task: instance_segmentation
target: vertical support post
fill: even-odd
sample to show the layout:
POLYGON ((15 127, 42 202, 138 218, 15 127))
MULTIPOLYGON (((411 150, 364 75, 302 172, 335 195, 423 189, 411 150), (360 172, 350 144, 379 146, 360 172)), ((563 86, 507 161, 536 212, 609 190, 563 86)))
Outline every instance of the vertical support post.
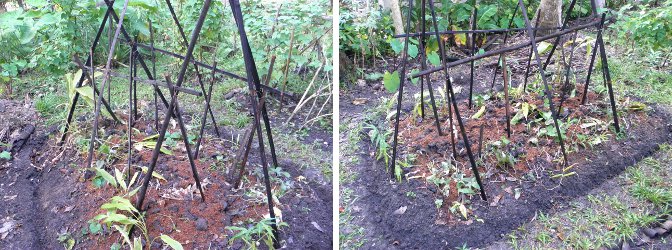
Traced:
MULTIPOLYGON (((556 130, 561 148, 564 161, 564 165, 567 166, 568 164, 566 152, 564 145, 563 138, 557 118, 558 118, 556 111, 553 104, 552 95, 549 85, 546 78, 544 67, 539 67, 541 78, 544 84, 546 94, 556 130)), ((530 41, 535 58, 538 65, 541 65, 541 61, 539 53, 537 48, 535 35, 534 34, 528 17, 526 8, 523 2, 523 0, 519 0, 519 5, 523 15, 526 25, 527 29, 527 33, 530 38, 530 41)), ((572 4, 576 1, 573 0, 572 4)))
MULTIPOLYGON (((391 164, 389 170, 391 174, 391 178, 394 179, 395 175, 397 153, 398 141, 398 134, 402 101, 403 99, 403 92, 404 84, 406 80, 406 69, 409 38, 404 38, 404 47, 403 52, 401 55, 401 62, 400 85, 398 91, 396 112, 395 117, 395 124, 393 142, 393 154, 391 164)), ((414 0, 409 0, 409 6, 405 29, 405 33, 409 33, 410 27, 410 22, 412 14, 414 0)))
MULTIPOLYGON (((427 88, 429 92, 430 98, 430 102, 435 120, 435 125, 437 129, 439 136, 443 136, 440 124, 440 119, 438 115, 438 111, 436 107, 435 99, 432 85, 428 75, 420 77, 421 85, 421 104, 422 110, 421 109, 423 120, 425 116, 424 107, 424 97, 423 99, 424 92, 422 88, 423 84, 423 79, 426 80, 427 88)), ((422 32, 420 46, 421 64, 421 68, 424 72, 427 66, 426 53, 425 47, 426 49, 426 18, 425 20, 426 12, 426 5, 425 0, 421 0, 421 30, 422 32)))
MULTIPOLYGON (((142 55, 138 55, 138 61, 142 67, 145 73, 151 81, 156 79, 145 63, 143 59, 142 55)), ((112 19, 116 21, 120 20, 113 8, 113 2, 115 1, 109 0, 103 0, 108 7, 108 11, 112 19)), ((158 87, 159 86, 154 86, 154 88, 165 107, 168 108, 169 104, 165 98, 162 92, 158 87)), ((127 41, 131 41, 132 39, 126 31, 122 25, 120 28, 122 34, 127 41)), ((175 114, 173 113, 173 117, 176 118, 175 114)))
POLYGON ((504 102, 505 108, 506 124, 507 138, 511 138, 510 114, 509 107, 510 104, 509 99, 509 84, 508 67, 506 59, 506 57, 503 53, 502 60, 502 69, 504 84, 504 96, 505 104, 504 102))
POLYGON ((133 49, 131 49, 129 55, 129 72, 128 105, 128 120, 127 124, 128 136, 128 152, 127 163, 128 173, 127 177, 130 183, 130 174, 132 154, 132 137, 133 117, 132 113, 133 97, 133 87, 134 79, 133 75, 135 70, 135 57, 134 59, 135 54, 133 49))
MULTIPOLYGON (((592 53, 590 61, 587 75, 583 93, 582 94, 581 105, 585 105, 587 98, 588 86, 589 88, 590 81, 594 66, 594 64, 599 45, 597 38, 594 44, 592 53)), ((597 36, 601 36, 602 29, 597 28, 599 29, 598 30, 597 36)))
MULTIPOLYGON (((72 101, 71 99, 71 104, 64 127, 64 131, 58 144, 60 146, 63 144, 67 136, 77 103, 80 94, 76 91, 72 101)), ((109 8, 103 18, 93 42, 90 48, 91 51, 95 51, 103 31, 106 24, 111 11, 109 8)), ((83 73, 76 85, 77 88, 81 87, 85 77, 83 73)), ((93 59, 91 56, 91 54, 84 65, 90 64, 93 59)))
POLYGON ((133 79, 132 83, 133 91, 133 110, 134 120, 133 118, 134 123, 138 120, 138 116, 137 97, 137 81, 135 80, 137 77, 137 63, 136 61, 138 56, 137 45, 136 45, 138 40, 136 35, 134 39, 132 48, 134 61, 133 62, 133 79))
MULTIPOLYGON (((256 109, 261 109, 263 118, 266 126, 266 130, 270 148, 274 163, 277 168, 277 159, 275 155, 275 150, 272 143, 272 135, 265 105, 259 105, 258 100, 263 98, 264 94, 262 93, 261 86, 254 59, 246 34, 242 12, 240 8, 240 2, 237 0, 229 0, 240 38, 242 51, 244 58, 247 77, 248 88, 251 95, 252 111, 256 114, 256 109)), ((258 138, 260 155, 264 176, 264 183, 266 187, 266 193, 269 211, 269 216, 273 222, 272 226, 274 238, 274 247, 280 248, 280 240, 275 212, 273 206, 272 192, 270 184, 270 177, 266 158, 262 133, 261 122, 259 115, 254 116, 258 138)))
MULTIPOLYGON (((513 24, 513 21, 517 13, 519 7, 517 4, 516 7, 510 20, 509 19, 508 29, 511 29, 513 24)), ((496 64, 493 75, 493 78, 490 89, 492 90, 494 86, 497 76, 497 74, 498 68, 496 64)), ((510 34, 510 32, 506 32, 503 40, 503 44, 507 44, 508 38, 510 34)), ((502 58, 502 54, 500 54, 499 57, 498 62, 501 62, 502 58)))
POLYGON ((201 118, 201 126, 198 139, 195 146, 194 157, 196 159, 198 159, 199 149, 200 151, 200 145, 203 137, 205 126, 206 122, 207 124, 207 119, 208 111, 210 107, 211 96, 213 87, 215 80, 215 74, 217 66, 217 63, 215 56, 213 56, 213 68, 211 76, 211 80, 209 85, 208 92, 204 94, 206 99, 204 105, 204 112, 201 118))
MULTIPOLYGON (((150 39, 150 49, 151 55, 152 71, 152 75, 156 76, 156 56, 154 46, 154 34, 153 27, 151 19, 149 19, 150 39)), ((159 128, 158 107, 158 102, 156 89, 155 88, 153 92, 154 102, 154 116, 155 130, 157 130, 157 132, 159 128)))
MULTIPOLYGON (((122 8, 121 17, 118 22, 114 37, 112 41, 112 49, 109 51, 105 69, 105 75, 102 83, 101 90, 104 90, 106 86, 110 81, 110 73, 112 60, 114 53, 115 49, 115 45, 118 39, 119 33, 121 29, 123 22, 123 17, 125 16, 128 5, 129 0, 125 0, 123 10, 122 8)), ((100 108, 103 97, 103 95, 101 92, 97 97, 97 101, 95 107, 93 128, 91 134, 91 139, 89 142, 88 156, 86 161, 87 167, 91 167, 94 156, 94 148, 96 141, 98 130, 99 121, 100 108)))
POLYGON ((566 99, 567 96, 567 92, 569 91, 569 86, 570 76, 575 48, 576 39, 578 35, 578 32, 574 32, 572 40, 572 44, 568 62, 567 63, 565 75, 565 81, 561 91, 562 95, 560 102, 558 106, 558 111, 556 113, 561 114, 563 104, 566 99))
MULTIPOLYGON (((474 76, 474 68, 475 62, 473 59, 470 64, 470 76, 469 95, 468 106, 470 110, 472 107, 473 92, 474 76)), ((471 36, 471 56, 474 56, 476 53, 476 33, 472 31, 471 36)), ((477 28, 477 20, 478 10, 475 5, 475 0, 474 2, 473 18, 472 25, 472 30, 476 30, 477 28)))
MULTIPOLYGON (((618 117, 612 85, 612 82, 608 65, 608 62, 602 34, 601 32, 597 39, 598 44, 599 42, 601 61, 603 68, 604 76, 608 91, 613 117, 616 133, 620 132, 620 129, 618 117)), ((606 19, 606 13, 603 12, 600 27, 601 31, 604 27, 604 23, 606 19)))
MULTIPOLYGON (((528 60, 527 62, 525 75, 524 80, 523 91, 525 92, 528 81, 531 64, 533 52, 532 47, 530 47, 529 52, 528 60)), ((538 28, 539 26, 540 18, 536 18, 538 19, 535 22, 535 27, 533 28, 538 28)), ((534 36, 536 36, 536 30, 533 31, 534 36)), ((538 9, 536 16, 539 16, 539 11, 538 9)), ((540 66, 539 64, 538 67, 540 66)))
MULTIPOLYGON (((174 21, 182 38, 184 46, 188 46, 188 41, 183 29, 175 13, 172 5, 170 0, 166 0, 166 3, 169 8, 169 10, 174 21)), ((195 61, 194 61, 193 65, 196 72, 196 77, 202 92, 204 95, 206 91, 205 86, 203 83, 199 68, 195 61)), ((220 135, 216 120, 210 106, 209 105, 207 110, 210 114, 211 120, 212 120, 216 135, 219 137, 220 135)), ((195 152, 196 156, 198 153, 198 149, 195 152)))
POLYGON ((446 79, 446 83, 449 94, 455 114, 463 139, 467 153, 469 159, 471 164, 471 168, 480 190, 481 198, 487 202, 487 197, 483 186, 471 148, 462 119, 461 119, 457 103, 448 71, 445 49, 444 45, 443 40, 440 39, 438 32, 438 21, 437 23, 433 0, 429 0, 430 10, 432 17, 433 23, 439 46, 441 58, 443 65, 444 74, 446 79))
MULTIPOLYGON (((143 204, 147 189, 147 188, 152 177, 152 174, 156 165, 162 144, 165 138, 165 134, 170 122, 170 120, 177 105, 177 97, 180 91, 172 91, 171 95, 172 97, 160 129, 156 145, 152 153, 151 161, 146 175, 140 188, 136 208, 141 209, 143 204)), ((190 41, 185 58, 181 66, 175 86, 180 87, 184 80, 187 68, 192 58, 194 49, 204 21, 210 6, 211 0, 205 0, 199 16, 199 18, 192 33, 191 41, 190 41)), ((187 152, 192 168, 192 173, 193 173, 203 201, 205 200, 204 194, 201 187, 193 161, 191 158, 191 152, 187 152)), ((188 148, 188 141, 185 146, 188 148)), ((172 89, 172 85, 168 87, 172 89)), ((182 119, 178 119, 179 122, 182 119)))

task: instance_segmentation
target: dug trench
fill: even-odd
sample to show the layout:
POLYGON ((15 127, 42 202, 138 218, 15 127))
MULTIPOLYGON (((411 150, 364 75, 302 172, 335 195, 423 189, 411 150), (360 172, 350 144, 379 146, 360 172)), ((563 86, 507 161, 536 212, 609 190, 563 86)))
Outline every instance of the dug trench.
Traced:
MULTIPOLYGON (((645 118, 632 123, 622 139, 615 140, 612 136, 608 142, 589 150, 583 149, 578 153, 570 154, 569 162, 576 175, 559 180, 543 173, 535 182, 522 182, 522 194, 516 199, 512 193, 502 192, 508 181, 483 180, 490 201, 483 201, 474 194, 471 199, 473 218, 480 218, 482 222, 471 220, 467 223, 445 223, 445 217, 433 203, 438 195, 433 187, 423 179, 404 179, 400 182, 393 180, 383 161, 374 160, 376 149, 365 133, 361 135, 362 140, 357 143, 356 157, 360 160, 347 170, 357 174, 357 179, 344 186, 353 190, 356 201, 352 204, 357 223, 364 229, 364 249, 452 249, 466 246, 479 248, 500 240, 508 233, 529 221, 539 212, 547 212, 559 204, 565 204, 573 199, 583 196, 606 181, 618 175, 630 166, 656 152, 660 144, 672 140, 669 109, 655 104, 647 103, 650 108, 645 118), (496 206, 490 206, 496 196, 502 197, 496 206)), ((367 122, 377 123, 381 121, 366 121, 362 114, 377 104, 379 98, 393 96, 382 89, 380 82, 360 82, 349 87, 346 94, 341 94, 341 120, 355 124, 367 122)), ((407 83, 402 106, 402 119, 410 119, 414 103, 412 95, 419 92, 419 87, 407 83)), ((489 88, 492 78, 492 68, 478 69, 474 93, 485 93, 489 88)), ((455 85, 463 90, 456 95, 460 104, 466 103, 468 82, 457 80, 455 85)), ((466 156, 459 156, 458 161, 469 163, 466 156)), ((428 118, 432 116, 429 106, 425 108, 428 118)), ((517 86, 521 79, 514 79, 513 87, 517 86)), ((443 84, 438 80, 433 80, 434 86, 443 84)), ((442 136, 443 140, 450 142, 450 136, 442 136)), ((475 135, 469 135, 473 147, 475 135)), ((449 148, 444 146, 445 154, 449 154, 449 148)), ((381 123, 391 127, 391 121, 381 123)), ((462 79, 459 75, 453 72, 453 76, 462 79)), ((507 134, 502 129, 500 136, 507 134)), ((468 133, 479 133, 469 129, 468 133)), ((448 128, 447 123, 443 123, 443 127, 448 128)), ((462 113, 463 120, 468 116, 462 113)), ((463 66, 460 71, 466 72, 463 66)))
MULTIPOLYGON (((90 173, 84 170, 86 154, 78 147, 68 144, 63 148, 55 145, 60 135, 57 126, 45 127, 29 99, 24 102, 0 100, 0 119, 2 123, 2 150, 11 150, 11 160, 0 160, 0 238, 0 246, 4 249, 57 249, 74 243, 74 249, 108 248, 121 240, 118 233, 104 225, 99 233, 89 232, 89 223, 94 216, 101 213, 100 206, 119 192, 112 188, 97 188, 92 184, 90 173)), ((215 138, 204 141, 201 159, 196 165, 205 188, 206 202, 202 203, 193 188, 193 180, 185 154, 176 148, 174 156, 161 155, 157 169, 168 181, 153 181, 148 192, 146 206, 148 231, 152 238, 164 233, 180 241, 185 248, 236 249, 245 248, 240 240, 230 241, 234 233, 225 227, 232 226, 245 226, 250 221, 258 221, 268 213, 265 201, 250 201, 244 189, 232 189, 228 175, 220 168, 212 168, 213 164, 230 164, 237 148, 231 141, 215 138), (170 190, 182 190, 183 197, 167 196, 170 190)), ((277 208, 281 211, 283 221, 290 226, 281 228, 280 236, 283 246, 291 248, 331 248, 331 180, 323 175, 319 168, 300 165, 286 158, 279 152, 280 166, 290 176, 284 182, 292 186, 288 192, 279 198, 277 208)), ((253 144, 245 174, 247 186, 258 189, 259 163, 257 144, 253 144)), ((114 125, 105 120, 107 141, 124 141, 125 125, 114 125)), ((148 166, 151 153, 149 149, 134 153, 133 165, 148 166)), ((232 131, 220 127, 223 138, 236 138, 242 131, 232 131)), ((124 149, 118 147, 120 157, 113 166, 120 168, 126 163, 124 149)), ((134 134, 134 142, 150 135, 152 130, 134 134)), ((164 248, 159 241, 155 241, 150 245, 145 242, 145 246, 154 249, 164 248)), ((309 134, 304 140, 322 141, 314 137, 321 137, 319 133, 315 135, 309 134)), ((143 128, 150 123, 141 119, 135 127, 143 128)), ((315 147, 325 155, 330 154, 324 147, 315 147)), ((289 133, 289 128, 280 128, 285 133, 289 133)), ((331 140, 320 144, 330 145, 331 140)), ((84 114, 80 120, 88 119, 84 114)), ((141 172, 139 179, 145 177, 141 172)))

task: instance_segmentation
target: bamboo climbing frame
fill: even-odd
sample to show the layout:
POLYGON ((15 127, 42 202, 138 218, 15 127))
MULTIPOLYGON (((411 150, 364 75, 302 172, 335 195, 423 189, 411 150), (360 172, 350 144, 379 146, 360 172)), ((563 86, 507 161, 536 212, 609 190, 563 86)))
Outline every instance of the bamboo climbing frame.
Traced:
MULTIPOLYGON (((396 112, 394 123, 393 152, 389 169, 394 179, 398 145, 399 124, 404 87, 404 82, 413 78, 420 78, 420 94, 422 115, 424 119, 424 82, 428 88, 436 127, 439 135, 443 135, 429 76, 430 74, 441 71, 445 82, 446 95, 449 99, 448 110, 449 130, 454 157, 457 157, 455 146, 455 133, 453 133, 453 114, 457 121, 460 135, 463 140, 472 171, 480 189, 480 195, 483 200, 488 200, 477 166, 460 112, 448 70, 461 64, 470 63, 470 74, 468 108, 472 106, 472 92, 474 81, 474 61, 499 55, 499 61, 506 63, 506 53, 530 47, 525 76, 526 85, 532 59, 534 58, 544 87, 545 97, 548 102, 554 125, 558 135, 559 143, 563 158, 563 164, 568 165, 567 155, 558 120, 558 114, 561 108, 556 109, 552 99, 553 95, 545 71, 561 39, 568 34, 572 34, 575 40, 578 31, 593 28, 597 29, 597 38, 594 44, 587 75, 582 93, 581 104, 585 103, 596 54, 599 49, 604 81, 608 90, 615 131, 620 132, 618 117, 602 34, 606 17, 606 12, 598 16, 595 1, 591 0, 592 14, 588 21, 568 27, 568 20, 575 7, 576 0, 572 0, 565 12, 564 19, 561 27, 545 28, 537 28, 538 22, 534 27, 530 24, 527 7, 522 0, 519 1, 506 29, 478 30, 475 24, 478 13, 475 8, 472 14, 473 25, 470 30, 456 31, 442 31, 438 29, 437 15, 433 0, 426 1, 422 0, 420 8, 420 32, 410 33, 411 21, 414 0, 409 0, 409 6, 406 21, 405 34, 396 34, 395 38, 414 37, 419 37, 421 67, 420 71, 407 77, 408 59, 407 60, 409 39, 405 39, 400 67, 400 85, 398 90, 396 112), (439 36, 443 34, 470 34, 471 40, 468 57, 456 60, 448 60, 444 40, 439 36), (476 54, 475 34, 499 34, 504 32, 503 47, 480 54, 476 54), (434 35, 439 45, 439 53, 442 66, 428 68, 425 62, 426 52, 424 48, 430 35, 434 35), (550 52, 543 65, 537 45, 538 42, 554 39, 550 52), (509 32, 524 31, 529 38, 526 42, 512 45, 508 44, 509 32), (512 28, 513 21, 519 10, 525 23, 525 28, 512 28), (434 31, 426 31, 426 7, 430 10, 431 21, 434 31), (540 37, 536 37, 536 31, 553 31, 553 33, 540 37)), ((507 64, 501 66, 506 90, 509 83, 509 78, 506 71, 507 64)), ((573 57, 570 53, 570 61, 566 69, 565 77, 569 78, 573 57)), ((479 156, 482 142, 482 126, 479 133, 479 156)), ((491 86, 494 86, 498 72, 496 66, 491 86)), ((510 136, 509 118, 507 113, 507 135, 510 136)), ((508 112, 508 93, 505 93, 506 99, 506 107, 508 112)), ((566 97, 563 90, 561 101, 566 97)), ((565 83, 565 88, 569 84, 567 79, 565 83)))
MULTIPOLYGON (((245 65, 246 76, 242 76, 217 68, 217 64, 211 65, 195 60, 193 54, 204 22, 211 5, 211 0, 204 1, 197 21, 189 39, 175 13, 170 0, 164 0, 180 34, 180 42, 186 49, 185 55, 154 47, 154 30, 151 21, 149 23, 151 44, 139 44, 136 39, 132 38, 124 28, 123 22, 129 0, 125 0, 119 16, 115 10, 113 0, 104 0, 107 9, 96 35, 91 45, 89 54, 84 64, 76 54, 72 59, 83 72, 75 87, 80 88, 87 79, 94 90, 95 109, 91 137, 86 164, 90 167, 95 156, 94 150, 98 133, 100 110, 102 105, 116 123, 122 123, 109 104, 110 95, 105 99, 101 92, 107 87, 109 92, 111 76, 129 79, 128 118, 128 179, 131 175, 132 140, 131 136, 133 124, 139 119, 137 89, 137 83, 144 83, 152 86, 154 98, 154 125, 159 134, 153 151, 150 164, 142 182, 135 205, 139 210, 143 210, 144 199, 162 147, 171 118, 177 121, 195 182, 198 188, 203 202, 205 202, 205 196, 195 164, 206 124, 209 119, 219 137, 219 131, 210 104, 213 84, 215 84, 215 73, 230 78, 245 81, 248 86, 250 102, 249 111, 254 117, 254 126, 257 135, 259 152, 263 171, 269 215, 275 223, 276 216, 273 207, 272 191, 264 143, 263 133, 265 129, 274 168, 278 165, 265 98, 268 93, 278 96, 284 96, 291 100, 296 100, 295 96, 265 85, 261 83, 245 29, 239 0, 228 0, 235 21, 245 65), (199 137, 194 153, 190 146, 178 99, 179 93, 205 97, 199 137), (93 54, 97 47, 103 31, 109 20, 109 30, 115 30, 114 36, 110 35, 111 39, 105 69, 96 69, 93 65, 93 54), (165 73, 162 80, 158 80, 155 63, 155 53, 163 54, 181 60, 180 69, 174 82, 170 73, 165 73), (125 75, 111 70, 111 63, 116 45, 120 42, 130 47, 129 65, 129 74, 125 75), (195 69, 199 90, 190 89, 182 86, 185 81, 187 69, 191 66, 195 69), (211 70, 211 80, 207 88, 202 78, 201 69, 211 70), (93 78, 95 70, 103 73, 102 85, 100 91, 93 78), (151 69, 138 49, 144 49, 150 51, 151 69), (138 78, 138 65, 148 78, 146 79, 138 78), (165 115, 161 122, 158 115, 161 104, 165 115), (169 99, 164 94, 163 89, 168 89, 169 99)), ((72 101, 59 145, 66 140, 80 95, 76 92, 72 101)), ((280 247, 277 223, 272 224, 275 248, 280 247)), ((242 145, 248 152, 251 144, 242 145)), ((250 139, 255 135, 253 131, 250 139)))

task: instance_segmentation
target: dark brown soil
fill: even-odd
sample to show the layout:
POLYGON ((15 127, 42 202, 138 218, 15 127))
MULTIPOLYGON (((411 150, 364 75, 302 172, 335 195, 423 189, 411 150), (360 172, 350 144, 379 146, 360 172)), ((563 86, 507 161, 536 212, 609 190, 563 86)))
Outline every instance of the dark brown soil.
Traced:
MULTIPOLYGON (((37 125, 40 119, 29 104, 22 106, 10 101, 1 101, 2 108, 11 112, 0 112, 12 116, 25 113, 31 116, 16 120, 12 126, 21 128, 34 124, 38 127, 23 148, 13 154, 15 158, 8 162, 0 161, 0 192, 5 198, 0 205, 3 218, 11 218, 18 226, 0 241, 0 245, 10 249, 50 249, 63 248, 57 239, 60 235, 68 234, 77 242, 76 249, 109 248, 114 242, 120 242, 119 234, 104 226, 102 235, 81 234, 83 228, 88 228, 88 221, 101 212, 100 206, 119 192, 112 187, 96 188, 83 169, 86 153, 79 152, 72 144, 63 149, 54 146, 59 134, 55 127, 48 131, 37 125)), ((202 183, 208 183, 205 187, 206 202, 202 203, 195 188, 180 200, 164 196, 174 189, 189 189, 195 185, 184 151, 174 150, 174 156, 160 155, 156 170, 169 181, 152 181, 145 201, 148 230, 151 238, 166 234, 181 242, 186 249, 222 249, 226 248, 239 249, 244 246, 241 241, 228 242, 233 233, 225 227, 234 225, 246 227, 248 220, 258 221, 268 214, 265 198, 259 202, 252 202, 245 198, 245 190, 236 190, 231 187, 231 178, 221 169, 211 168, 219 155, 223 159, 218 164, 230 170, 237 147, 228 141, 216 139, 204 141, 196 164, 202 183), (195 229, 198 220, 207 221, 207 230, 195 229)), ((326 249, 332 247, 331 184, 318 174, 308 173, 293 162, 284 160, 282 152, 278 152, 281 167, 290 174, 292 186, 289 192, 280 198, 276 208, 281 209, 283 220, 290 226, 282 228, 280 236, 284 246, 291 248, 313 248, 326 249)), ((256 186, 260 169, 257 146, 253 146, 245 175, 250 182, 244 186, 256 186)), ((125 145, 125 125, 114 125, 104 122, 111 142, 125 145)), ((133 165, 147 166, 151 157, 151 148, 138 152, 134 150, 133 165)), ((126 167, 126 153, 119 152, 119 158, 113 165, 119 169, 126 167)), ((222 138, 232 138, 243 131, 226 131, 222 128, 222 138)), ((134 127, 145 132, 147 121, 141 120, 134 127)), ((139 141, 150 134, 134 134, 133 141, 139 141)), ((152 248, 160 248, 160 243, 153 243, 152 248)), ((330 137, 324 139, 327 145, 331 144, 330 137)), ((280 188, 274 184, 275 193, 280 188)), ((125 152, 126 146, 118 149, 125 152)), ((137 179, 145 178, 142 174, 137 179)))
MULTIPOLYGON (((569 155, 569 165, 574 165, 575 176, 563 179, 551 178, 548 170, 536 173, 541 177, 533 181, 520 178, 513 180, 501 179, 497 174, 485 179, 484 184, 490 200, 486 202, 474 196, 469 199, 473 213, 469 217, 482 219, 483 223, 472 219, 466 221, 446 220, 446 211, 437 210, 433 202, 439 195, 434 187, 423 179, 404 180, 400 182, 392 181, 383 162, 377 161, 371 156, 376 149, 367 138, 357 144, 360 148, 359 163, 348 171, 356 172, 358 177, 349 187, 354 190, 361 211, 354 215, 363 220, 359 226, 365 227, 365 249, 451 249, 464 246, 481 247, 502 239, 504 235, 531 219, 539 211, 546 212, 557 204, 563 204, 576 197, 582 196, 605 181, 617 175, 629 166, 656 151, 659 144, 670 140, 672 132, 669 115, 662 107, 646 103, 652 109, 645 114, 626 113, 623 119, 628 120, 623 139, 616 140, 613 135, 609 141, 591 150, 584 149, 569 155), (521 196, 516 200, 511 189, 521 187, 521 196), (392 214, 398 209, 407 206, 406 212, 401 215, 392 214), (500 197, 497 206, 489 206, 495 197, 500 197), (413 192, 416 197, 409 197, 407 192, 413 192)), ((450 136, 438 136, 431 117, 430 109, 425 109, 428 119, 421 121, 410 116, 414 103, 412 95, 419 92, 419 86, 406 84, 402 109, 402 123, 400 151, 404 153, 404 147, 410 151, 414 144, 425 151, 430 143, 444 142, 445 146, 431 152, 427 158, 441 154, 450 155, 450 136), (426 141, 422 140, 425 130, 431 131, 426 137, 426 141)), ((340 109, 342 120, 346 117, 359 116, 368 108, 378 105, 378 96, 393 96, 383 90, 379 81, 348 85, 341 93, 340 109), (352 104, 358 97, 369 101, 363 105, 352 104)), ((529 147, 526 159, 515 165, 514 177, 525 175, 533 163, 545 169, 556 169, 558 164, 541 156, 542 149, 529 147)), ((476 110, 466 111, 466 101, 468 90, 464 65, 450 71, 455 85, 463 89, 457 94, 463 119, 472 115, 476 110)), ((488 93, 492 77, 492 67, 484 67, 477 70, 474 88, 474 94, 488 93)), ((486 129, 486 138, 497 139, 507 135, 502 125, 504 112, 495 112, 502 119, 492 118, 498 123, 487 123, 492 128, 486 129)), ((473 147, 475 147, 479 123, 467 123, 467 132, 473 147)), ((367 73, 395 70, 384 66, 365 69, 367 73)), ((565 105, 582 113, 575 100, 569 100, 565 105)), ((463 166, 469 166, 465 153, 457 157, 463 166)), ((435 88, 443 84, 443 80, 433 78, 432 83, 435 88)), ((519 66, 513 66, 514 76, 522 74, 519 66)), ((519 77, 512 80, 514 88, 523 80, 519 77)), ((389 126, 385 121, 376 120, 367 122, 389 126)), ((557 143, 551 142, 547 146, 559 151, 557 143)), ((514 127, 514 135, 523 129, 514 127)), ((465 146, 458 141, 458 151, 465 146)), ((581 64, 575 64, 577 68, 586 68, 581 64)), ((449 127, 444 121, 441 128, 449 127)), ((576 74, 586 74, 579 70, 576 74)), ((585 53, 577 50, 577 54, 585 53)), ((501 86, 501 78, 497 81, 501 86)))

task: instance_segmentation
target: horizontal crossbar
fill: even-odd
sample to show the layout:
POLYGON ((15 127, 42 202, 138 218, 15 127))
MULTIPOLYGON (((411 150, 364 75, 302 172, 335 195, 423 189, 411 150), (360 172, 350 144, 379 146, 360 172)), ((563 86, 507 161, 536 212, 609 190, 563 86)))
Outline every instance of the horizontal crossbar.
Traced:
MULTIPOLYGON (((531 42, 527 42, 499 49, 486 52, 486 53, 474 56, 468 57, 446 64, 447 69, 456 66, 489 57, 498 55, 530 46, 531 46, 531 42)), ((555 38, 566 34, 596 26, 601 21, 594 21, 583 25, 577 26, 561 31, 545 36, 536 39, 537 42, 539 42, 555 38)), ((436 72, 444 69, 444 66, 439 66, 416 73, 411 75, 409 78, 414 78, 419 77, 436 72)))
MULTIPOLYGON (((137 77, 133 77, 134 80, 142 83, 160 87, 170 88, 166 82, 162 81, 146 79, 141 78, 137 77)), ((183 87, 172 86, 172 88, 177 91, 197 96, 202 96, 202 93, 199 91, 183 87)), ((113 71, 109 71, 110 75, 116 77, 120 78, 131 79, 131 76, 120 73, 113 71)), ((86 66, 83 67, 88 71, 90 71, 92 67, 86 66)), ((95 69, 96 72, 100 72, 105 73, 105 70, 95 69)))

